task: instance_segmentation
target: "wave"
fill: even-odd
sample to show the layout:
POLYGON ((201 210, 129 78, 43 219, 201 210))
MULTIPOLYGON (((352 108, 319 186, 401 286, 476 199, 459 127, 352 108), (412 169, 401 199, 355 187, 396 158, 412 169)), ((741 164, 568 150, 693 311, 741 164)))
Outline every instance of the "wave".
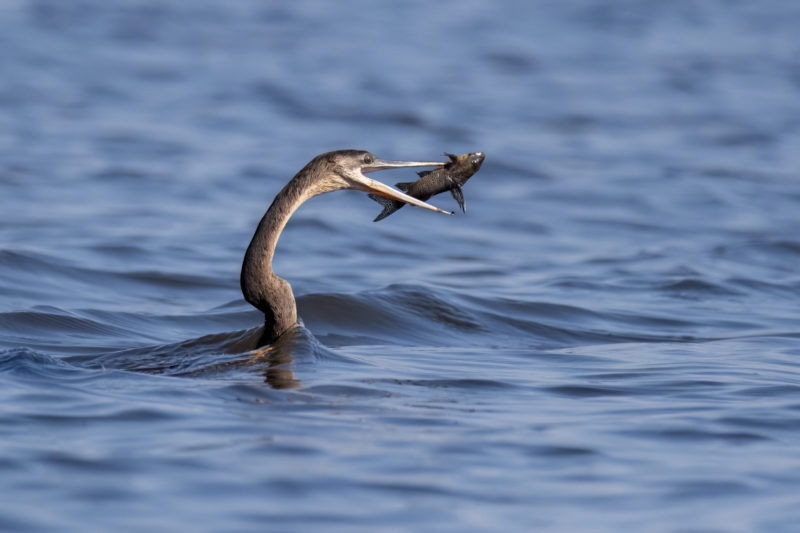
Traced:
MULTIPOLYGON (((494 298, 474 296, 466 293, 418 285, 394 284, 382 289, 349 294, 339 293, 310 294, 298 297, 298 307, 305 322, 320 340, 331 346, 358 344, 428 346, 498 346, 507 347, 528 346, 546 348, 622 342, 666 342, 701 341, 712 337, 688 334, 699 329, 703 324, 689 319, 632 312, 600 312, 578 306, 498 297, 494 298)), ((725 326, 720 322, 714 322, 719 327, 725 326)))
MULTIPOLYGON (((262 315, 238 299, 202 312, 152 315, 144 312, 89 309, 68 310, 44 305, 29 310, 0 313, 0 348, 26 347, 60 356, 75 364, 97 368, 105 367, 147 373, 179 376, 225 374, 274 368, 290 361, 295 365, 327 359, 358 363, 360 359, 349 354, 348 347, 365 346, 508 349, 517 348, 558 349, 590 345, 639 342, 699 342, 758 333, 760 324, 687 313, 681 316, 638 309, 622 310, 605 304, 593 307, 496 296, 478 296, 464 290, 412 284, 393 284, 380 289, 348 293, 332 292, 301 294, 296 301, 302 325, 286 335, 290 340, 264 350, 260 337, 262 315)), ((737 297, 746 285, 737 279, 738 291, 728 290, 728 284, 709 283, 696 276, 659 287, 667 294, 697 297, 737 297)))
MULTIPOLYGON (((59 305, 94 307, 99 306, 132 309, 151 308, 156 301, 161 308, 173 300, 177 303, 185 301, 192 302, 199 298, 236 290, 235 281, 210 274, 206 275, 161 269, 141 270, 130 270, 95 267, 86 267, 68 258, 27 251, 0 250, 0 292, 6 296, 7 300, 25 302, 36 301, 59 305), (164 289, 169 289, 170 299, 164 299, 164 289)), ((104 263, 130 264, 129 254, 148 256, 153 253, 133 245, 114 248, 116 255, 112 254, 111 249, 105 249, 104 263)))

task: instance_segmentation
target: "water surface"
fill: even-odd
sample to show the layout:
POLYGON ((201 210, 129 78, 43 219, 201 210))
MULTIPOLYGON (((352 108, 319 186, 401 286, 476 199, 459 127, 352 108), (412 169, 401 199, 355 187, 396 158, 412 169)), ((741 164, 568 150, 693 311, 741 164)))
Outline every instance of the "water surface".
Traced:
MULTIPOLYGON (((0 529, 12 531, 263 531, 621 531, 794 531, 799 520, 800 452, 800 232, 800 61, 800 8, 791 2, 545 3, 510 2, 372 5, 307 1, 283 6, 254 1, 41 1, 0 3, 0 529), (445 152, 485 151, 486 163, 465 188, 468 214, 450 217, 408 208, 379 223, 370 222, 381 208, 359 192, 338 192, 313 199, 296 213, 280 240, 274 269, 293 284, 303 325, 272 348, 255 349, 262 316, 243 301, 237 284, 241 259, 258 219, 285 182, 317 153, 340 148, 362 148, 389 159, 433 159, 445 152)), ((394 170, 374 175, 391 184, 414 176, 394 170)), ((442 194, 434 203, 454 210, 455 200, 442 194)))

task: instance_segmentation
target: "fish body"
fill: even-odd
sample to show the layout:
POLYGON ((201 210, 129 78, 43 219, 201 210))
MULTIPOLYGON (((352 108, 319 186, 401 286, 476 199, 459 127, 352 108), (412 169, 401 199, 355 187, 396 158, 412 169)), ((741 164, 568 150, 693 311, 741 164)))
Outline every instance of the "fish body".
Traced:
MULTIPOLYGON (((449 190, 463 211, 466 212, 465 203, 462 187, 472 175, 480 169, 485 157, 483 151, 456 156, 452 154, 444 153, 451 159, 446 165, 436 170, 419 172, 420 178, 415 182, 405 182, 397 183, 396 187, 407 194, 422 201, 426 201, 432 196, 449 190)), ((375 194, 368 194, 369 197, 383 206, 383 210, 373 221, 379 221, 403 207, 405 203, 375 194)))

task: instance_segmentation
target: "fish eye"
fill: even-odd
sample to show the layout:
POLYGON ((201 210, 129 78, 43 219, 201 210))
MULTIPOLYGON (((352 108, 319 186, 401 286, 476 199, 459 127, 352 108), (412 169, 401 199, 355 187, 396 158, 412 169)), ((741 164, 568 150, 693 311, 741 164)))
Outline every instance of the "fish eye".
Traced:
POLYGON ((363 162, 366 164, 372 164, 374 161, 374 159, 372 155, 370 154, 366 154, 363 159, 363 162))

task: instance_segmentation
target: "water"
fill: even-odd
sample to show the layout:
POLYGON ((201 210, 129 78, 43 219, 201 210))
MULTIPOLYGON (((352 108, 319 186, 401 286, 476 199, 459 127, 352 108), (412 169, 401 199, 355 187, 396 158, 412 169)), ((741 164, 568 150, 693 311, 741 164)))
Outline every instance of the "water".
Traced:
MULTIPOLYGON (((800 8, 793 2, 471 2, 376 4, 354 2, 76 1, 4 1, 0 11, 0 531, 312 531, 797 531, 800 438, 800 178, 800 8), (304 327, 274 347, 254 351, 261 315, 242 300, 237 283, 241 258, 261 214, 284 183, 314 155, 336 148, 365 148, 384 158, 431 159, 448 152, 485 151, 486 163, 465 188, 468 214, 449 217, 409 208, 373 225, 380 207, 358 192, 339 192, 313 199, 295 215, 281 238, 274 268, 293 285, 304 327)), ((409 180, 409 171, 380 174, 388 183, 409 180)), ((443 194, 434 203, 453 210, 454 200, 443 194)))

